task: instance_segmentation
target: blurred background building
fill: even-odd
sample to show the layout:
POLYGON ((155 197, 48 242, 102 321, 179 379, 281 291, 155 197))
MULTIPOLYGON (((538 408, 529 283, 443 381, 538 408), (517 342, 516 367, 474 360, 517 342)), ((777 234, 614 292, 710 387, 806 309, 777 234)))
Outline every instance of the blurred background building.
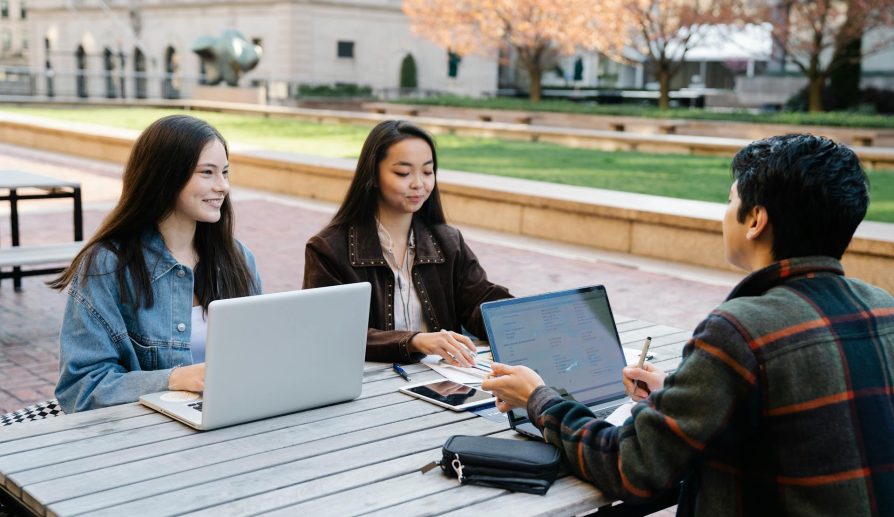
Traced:
MULTIPOLYGON (((243 78, 241 85, 264 88, 269 103, 290 104, 298 98, 343 96, 391 98, 403 95, 453 94, 470 96, 515 95, 525 91, 527 78, 509 48, 489 57, 466 56, 461 59, 426 39, 413 35, 400 0, 181 0, 0 0, 0 95, 66 98, 191 98, 195 87, 205 80, 199 57, 190 48, 198 36, 219 34, 225 29, 237 29, 264 50, 260 64, 243 78)), ((804 76, 775 51, 767 28, 751 26, 729 32, 707 31, 701 44, 687 53, 682 70, 673 77, 671 87, 681 98, 694 91, 711 106, 748 107, 780 105, 806 85, 804 76)), ((624 64, 594 52, 555 58, 556 65, 543 75, 544 96, 585 99, 598 90, 601 100, 609 99, 604 90, 628 91, 627 96, 648 98, 657 85, 649 61, 631 52, 624 64)), ((862 60, 862 86, 894 91, 894 47, 862 60)), ((886 37, 879 32, 867 34, 865 41, 886 37)))

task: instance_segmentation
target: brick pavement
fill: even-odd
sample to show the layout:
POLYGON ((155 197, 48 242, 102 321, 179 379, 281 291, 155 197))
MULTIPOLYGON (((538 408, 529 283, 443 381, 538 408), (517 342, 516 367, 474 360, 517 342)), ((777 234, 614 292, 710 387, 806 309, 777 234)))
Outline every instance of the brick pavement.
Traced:
MULTIPOLYGON (((557 245, 466 228, 467 239, 492 280, 507 286, 513 293, 521 295, 598 283, 606 284, 616 313, 668 325, 690 329, 726 295, 736 275, 685 268, 685 274, 676 274, 674 265, 667 265, 668 272, 653 272, 648 260, 601 253, 574 246, 557 245)), ((57 374, 59 328, 66 297, 42 284, 48 277, 25 278, 23 293, 14 293, 10 280, 0 284, 0 411, 12 410, 51 397, 57 374)), ((239 189, 233 193, 237 234, 255 253, 266 293, 295 289, 301 285, 304 242, 328 221, 334 208, 328 204, 239 189)), ((120 189, 120 166, 0 144, 0 169, 22 169, 81 181, 85 198, 85 235, 91 235, 111 207, 120 189)), ((70 202, 34 201, 22 206, 21 227, 25 245, 71 239, 70 202)), ((8 210, 0 206, 0 245, 8 245, 8 210)))

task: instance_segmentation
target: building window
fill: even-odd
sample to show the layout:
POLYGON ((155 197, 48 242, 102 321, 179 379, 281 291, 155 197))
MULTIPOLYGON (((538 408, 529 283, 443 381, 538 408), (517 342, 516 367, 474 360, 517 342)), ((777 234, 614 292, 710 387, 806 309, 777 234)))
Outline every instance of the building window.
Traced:
POLYGON ((85 50, 82 45, 79 45, 76 50, 75 56, 77 69, 76 74, 76 79, 77 93, 78 97, 84 98, 88 98, 87 75, 86 71, 87 65, 87 56, 85 50))
POLYGON ((337 56, 340 58, 354 58, 354 41, 337 41, 337 56))
POLYGON ((21 0, 20 3, 20 18, 24 20, 25 19, 27 18, 26 0, 21 0))
POLYGON ((9 4, 8 0, 0 0, 0 18, 6 19, 9 18, 9 4))
POLYGON ((12 43, 12 36, 11 32, 7 29, 3 29, 1 39, 2 37, 2 48, 3 52, 7 52, 11 49, 12 43))

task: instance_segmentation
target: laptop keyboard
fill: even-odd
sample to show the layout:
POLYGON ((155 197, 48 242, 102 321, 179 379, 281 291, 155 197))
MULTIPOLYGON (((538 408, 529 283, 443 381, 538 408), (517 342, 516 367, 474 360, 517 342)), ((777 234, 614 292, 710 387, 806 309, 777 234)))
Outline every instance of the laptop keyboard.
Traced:
POLYGON ((616 408, 617 410, 617 406, 613 407, 610 407, 601 409, 597 411, 593 411, 593 415, 594 414, 596 418, 601 418, 603 419, 610 415, 616 408))
POLYGON ((202 413, 202 409, 203 401, 199 401, 197 402, 188 404, 188 406, 202 413))

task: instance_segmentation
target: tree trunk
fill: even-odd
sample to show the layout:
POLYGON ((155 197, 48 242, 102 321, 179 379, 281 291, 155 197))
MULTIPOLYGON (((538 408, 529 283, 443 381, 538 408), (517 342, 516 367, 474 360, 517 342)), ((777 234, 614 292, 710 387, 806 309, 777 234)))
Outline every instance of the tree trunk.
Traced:
POLYGON ((534 103, 539 103, 541 100, 542 89, 541 85, 542 75, 542 71, 538 63, 528 59, 525 64, 528 72, 530 88, 529 89, 529 100, 534 103))
POLYGON ((847 18, 838 34, 832 60, 828 68, 832 71, 829 80, 829 86, 834 98, 834 106, 827 106, 828 109, 846 109, 855 107, 859 104, 861 76, 862 72, 862 39, 866 18, 866 12, 852 0, 848 5, 847 18))
POLYGON ((659 92, 658 107, 663 110, 669 108, 670 73, 668 67, 664 64, 659 63, 657 67, 657 72, 659 83, 659 92))
POLYGON ((841 55, 842 65, 832 71, 829 81, 829 87, 835 99, 835 105, 827 108, 832 109, 846 109, 855 107, 859 104, 860 96, 860 85, 862 69, 862 39, 856 39, 847 44, 842 45, 840 49, 836 49, 836 54, 841 55))
POLYGON ((808 112, 822 112, 823 110, 822 90, 825 82, 825 75, 815 73, 809 76, 808 93, 808 112))

